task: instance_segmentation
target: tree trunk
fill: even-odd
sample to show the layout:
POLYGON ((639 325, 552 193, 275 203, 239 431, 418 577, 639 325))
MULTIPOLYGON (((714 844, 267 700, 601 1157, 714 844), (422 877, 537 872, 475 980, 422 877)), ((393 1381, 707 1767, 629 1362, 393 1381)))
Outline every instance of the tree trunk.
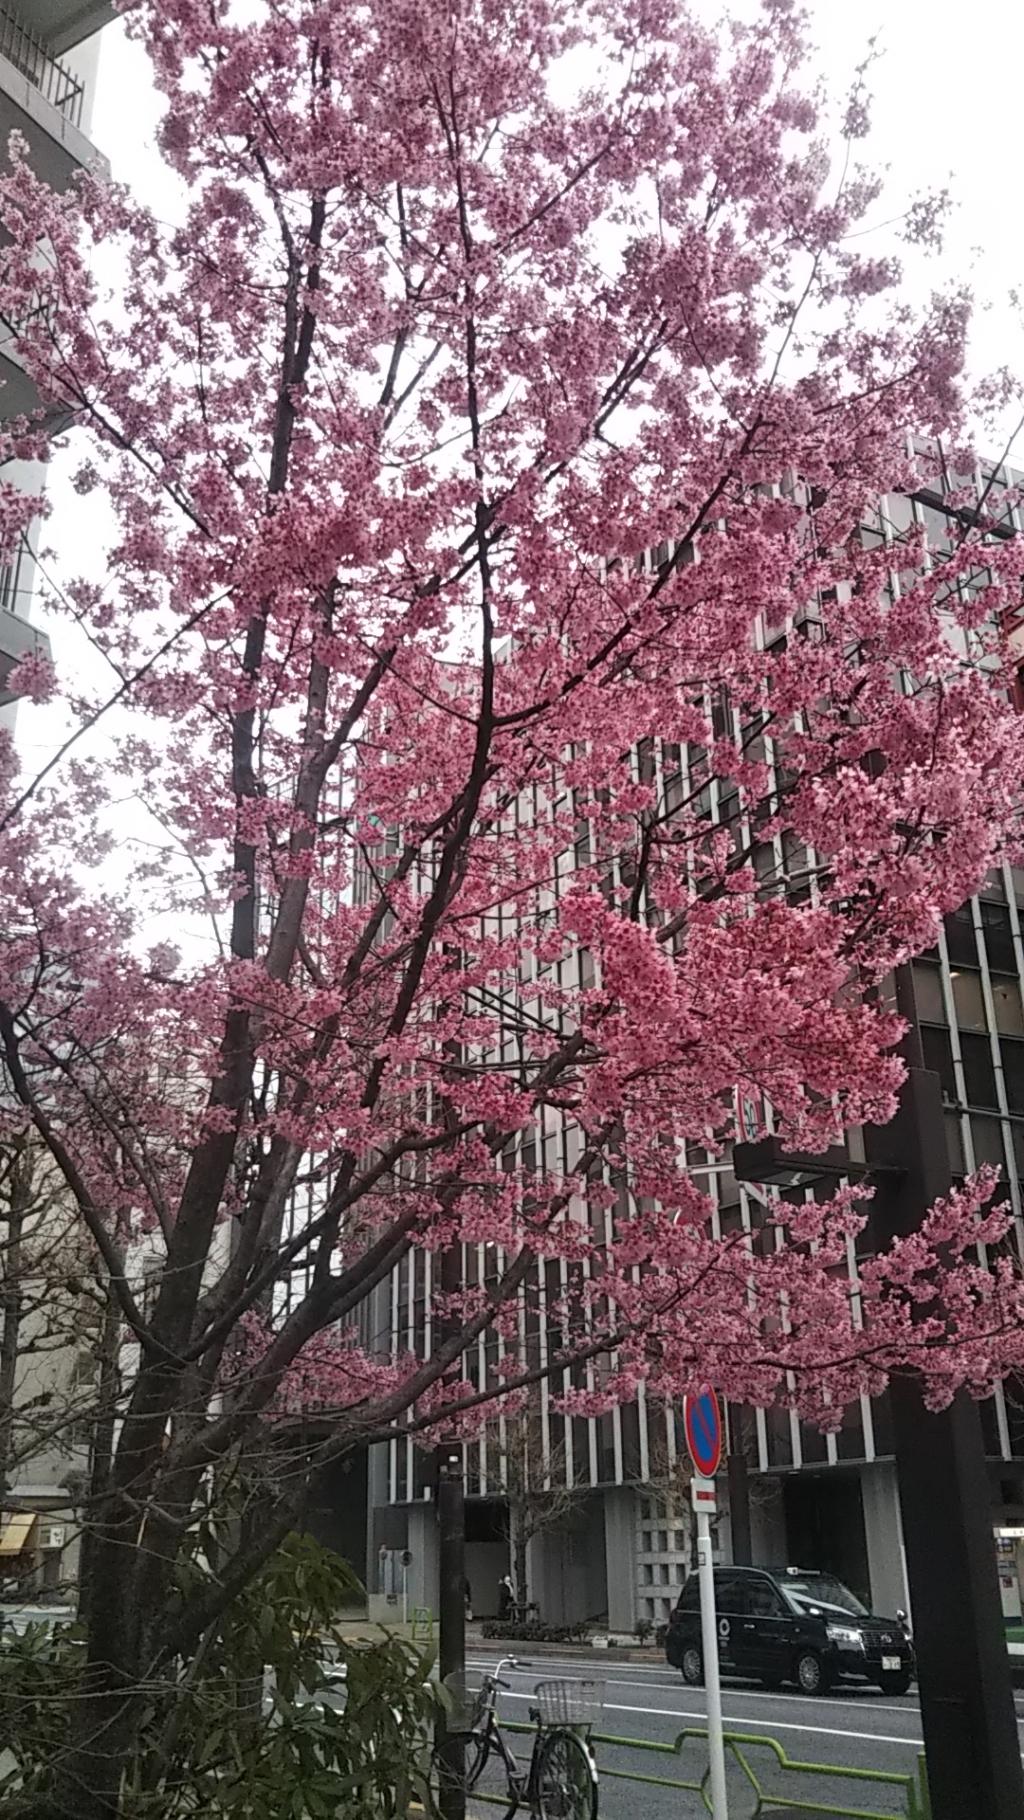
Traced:
POLYGON ((98 1412, 94 1422, 90 1453, 89 1479, 79 1556, 79 1596, 78 1613, 80 1621, 87 1622, 90 1610, 92 1538, 90 1513, 99 1509, 110 1483, 114 1446, 118 1384, 118 1357, 121 1320, 119 1307, 112 1286, 106 1284, 106 1300, 99 1340, 98 1412))
POLYGON ((10 1197, 6 1220, 7 1230, 4 1251, 2 1293, 0 1297, 2 1324, 0 1331, 0 1496, 9 1489, 8 1480, 13 1439, 16 1374, 23 1301, 22 1280, 22 1237, 30 1190, 29 1165, 25 1149, 19 1146, 19 1151, 12 1159, 9 1175, 10 1197))
POLYGON ((529 1602, 529 1592, 527 1576, 527 1553, 529 1537, 526 1526, 520 1513, 514 1513, 512 1523, 512 1548, 513 1562, 512 1575, 515 1586, 515 1595, 519 1606, 525 1608, 529 1602))

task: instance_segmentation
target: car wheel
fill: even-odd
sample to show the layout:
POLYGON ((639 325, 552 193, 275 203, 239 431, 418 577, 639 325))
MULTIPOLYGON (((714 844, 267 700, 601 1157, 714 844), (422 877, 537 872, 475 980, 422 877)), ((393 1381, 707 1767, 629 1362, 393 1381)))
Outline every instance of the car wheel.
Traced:
POLYGON ((817 1695, 825 1693, 828 1688, 828 1677, 820 1655, 813 1649, 804 1649, 797 1654, 794 1664, 794 1678, 802 1693, 809 1695, 817 1695))
POLYGON ((693 1644, 684 1648, 681 1667, 682 1676, 687 1685, 694 1686, 701 1686, 704 1680, 702 1655, 700 1649, 693 1644))
POLYGON ((887 1674, 880 1677, 879 1685, 883 1693, 897 1695, 905 1695, 909 1690, 911 1678, 909 1672, 887 1674))

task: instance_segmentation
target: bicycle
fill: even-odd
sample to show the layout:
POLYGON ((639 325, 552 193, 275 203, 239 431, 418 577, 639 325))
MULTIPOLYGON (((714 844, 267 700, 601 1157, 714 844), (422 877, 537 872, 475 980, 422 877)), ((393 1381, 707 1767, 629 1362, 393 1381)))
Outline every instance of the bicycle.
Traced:
MULTIPOLYGON (((524 1771, 501 1730, 496 1711, 498 1693, 511 1685, 501 1677, 503 1669, 529 1666, 510 1656, 500 1659, 495 1672, 482 1675, 480 1687, 472 1692, 463 1673, 446 1677, 444 1684, 452 1703, 445 1719, 448 1732, 462 1737, 466 1763, 461 1780, 467 1793, 476 1787, 492 1754, 499 1756, 505 1772, 508 1802, 504 1820, 510 1820, 521 1806, 528 1806, 532 1820, 598 1820, 598 1773, 588 1735, 603 1706, 604 1683, 591 1680, 548 1680, 537 1683, 529 1715, 535 1726, 530 1762, 524 1771)), ((435 1769, 440 1767, 438 1747, 434 1754, 435 1769)))

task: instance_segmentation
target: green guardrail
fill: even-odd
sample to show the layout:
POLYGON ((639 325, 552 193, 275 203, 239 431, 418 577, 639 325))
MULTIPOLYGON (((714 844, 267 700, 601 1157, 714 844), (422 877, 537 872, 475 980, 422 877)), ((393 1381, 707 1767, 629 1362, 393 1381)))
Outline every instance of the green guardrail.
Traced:
MULTIPOLYGON (((735 1820, 756 1820, 780 1809, 843 1820, 931 1820, 923 1754, 914 1770, 892 1771, 799 1761, 789 1757, 777 1738, 764 1734, 724 1731, 724 1744, 749 1784, 754 1805, 735 1820), (774 1768, 792 1778, 811 1776, 891 1789, 899 1805, 886 1812, 878 1807, 834 1805, 765 1789, 747 1753, 761 1749, 774 1759, 774 1768)), ((671 1742, 639 1739, 591 1731, 591 1745, 652 1755, 679 1757, 691 1741, 707 1742, 707 1729, 691 1727, 680 1731, 671 1742)), ((699 1780, 616 1767, 600 1762, 599 1777, 675 1789, 699 1795, 706 1810, 712 1812, 708 1786, 710 1771, 706 1768, 699 1780)), ((487 1794, 477 1788, 472 1800, 507 1806, 504 1796, 487 1794)), ((503 1722, 502 1730, 530 1734, 535 1727, 525 1722, 503 1722)))

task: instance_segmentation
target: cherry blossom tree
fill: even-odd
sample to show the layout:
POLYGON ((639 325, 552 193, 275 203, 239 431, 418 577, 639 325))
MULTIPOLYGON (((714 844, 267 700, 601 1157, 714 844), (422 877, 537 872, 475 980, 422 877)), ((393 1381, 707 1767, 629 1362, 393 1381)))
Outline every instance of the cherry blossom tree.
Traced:
MULTIPOLYGON (((0 296, 48 411, 3 433, 8 457, 43 450, 52 424, 72 422, 78 485, 115 518, 105 582, 70 579, 55 603, 90 659, 71 675, 28 660, 15 680, 26 696, 63 698, 72 724, 65 747, 39 774, 23 773, 5 736, 0 787, 0 1019, 5 1127, 45 1146, 107 1271, 126 1334, 114 1455, 90 1502, 86 1683, 49 1781, 24 1811, 110 1819, 153 1692, 190 1661, 288 1529, 318 1468, 374 1438, 472 1425, 493 1401, 557 1371, 562 1408, 588 1413, 648 1390, 670 1400, 704 1377, 748 1404, 785 1397, 825 1424, 896 1370, 917 1369, 938 1399, 1020 1365, 1022 1293, 1010 1253, 981 1269, 975 1243, 1002 1239, 1007 1216, 980 1213, 991 1183, 968 1186, 851 1291, 844 1259, 866 1207, 854 1194, 765 1210, 761 1232, 719 1230, 705 1172, 733 1135, 737 1094, 755 1096, 784 1140, 812 1148, 893 1112, 902 1072, 886 978, 1015 846, 1023 759, 1006 696, 998 618, 1021 584, 1016 544, 990 545, 1000 502, 956 492, 950 547, 930 565, 916 528, 888 534, 878 500, 933 483, 931 449, 966 438, 961 374, 970 300, 955 287, 910 310, 896 253, 873 254, 862 81, 835 117, 802 81, 807 23, 790 0, 767 0, 755 23, 705 30, 674 0, 277 2, 252 8, 141 0, 126 13, 166 96, 162 149, 188 192, 183 222, 167 227, 121 188, 86 180, 72 198, 46 192, 16 142, 1 192, 6 245, 0 296), (310 1414, 317 1434, 200 1573, 191 1538, 248 1450, 310 1414), (381 1354, 359 1324, 377 1289, 414 1255, 424 1266, 432 1344, 381 1354), (98 279, 97 250, 120 258, 125 284, 110 298, 98 279), (545 1347, 532 1317, 551 1262, 561 1288, 544 1296, 545 1347), (160 1259, 159 1286, 143 1298, 139 1249, 160 1259), (127 813, 145 821, 146 844, 119 844, 127 813), (487 1265, 464 1279, 463 1245, 487 1265)), ((38 504, 5 489, 0 532, 11 550, 38 504)), ((906 215, 908 239, 934 240, 942 209, 923 198, 906 215)))

